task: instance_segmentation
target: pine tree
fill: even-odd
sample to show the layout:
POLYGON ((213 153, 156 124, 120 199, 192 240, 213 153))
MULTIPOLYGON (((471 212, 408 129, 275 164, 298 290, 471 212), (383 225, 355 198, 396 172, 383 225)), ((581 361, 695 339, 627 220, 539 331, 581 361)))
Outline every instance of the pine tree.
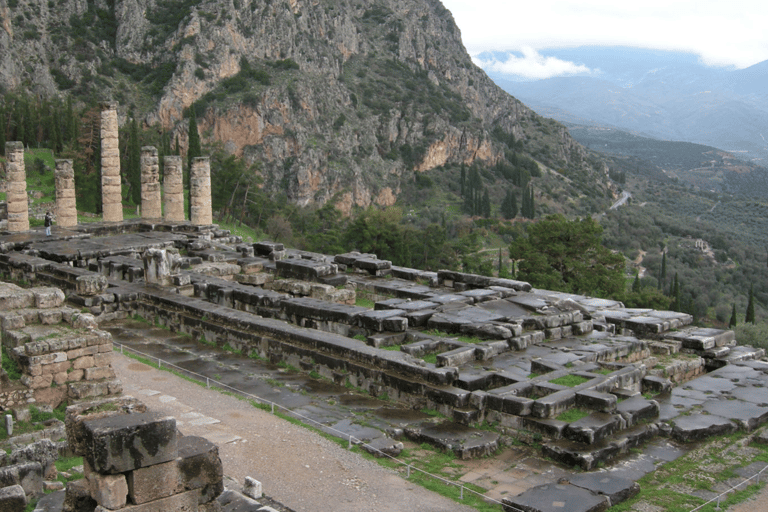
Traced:
POLYGON ((747 308, 745 318, 745 322, 755 324, 755 309, 754 300, 753 285, 751 285, 749 295, 747 308))
POLYGON ((736 309, 735 304, 734 302, 732 309, 732 314, 729 321, 729 327, 735 327, 737 324, 736 309))

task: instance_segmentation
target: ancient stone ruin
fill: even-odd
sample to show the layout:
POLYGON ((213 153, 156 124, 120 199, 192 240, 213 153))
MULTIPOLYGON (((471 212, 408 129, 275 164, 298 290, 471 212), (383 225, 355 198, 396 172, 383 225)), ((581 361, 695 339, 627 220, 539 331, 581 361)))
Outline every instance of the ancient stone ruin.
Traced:
MULTIPOLYGON (((286 364, 412 407, 436 410, 454 422, 450 436, 430 423, 406 427, 397 433, 414 441, 431 443, 464 458, 493 454, 502 439, 498 433, 475 428, 485 421, 522 436, 538 436, 543 456, 590 471, 661 435, 684 443, 738 430, 751 432, 767 420, 768 410, 759 394, 768 384, 765 350, 737 345, 733 331, 692 327, 690 314, 624 307, 620 302, 532 288, 527 282, 449 271, 428 272, 395 266, 373 254, 354 252, 330 255, 294 250, 266 240, 249 244, 212 224, 209 159, 194 159, 191 176, 191 222, 184 222, 181 158, 164 158, 165 218, 159 218, 157 152, 144 147, 142 191, 143 219, 123 222, 114 194, 119 195, 119 161, 115 183, 114 155, 103 151, 104 223, 60 226, 52 238, 17 231, 0 236, 0 278, 34 285, 27 290, 6 283, 0 289, 3 350, 15 360, 22 375, 16 387, 2 387, 0 404, 10 409, 31 399, 47 403, 112 395, 121 392, 110 366, 111 340, 97 325, 138 316, 173 330, 244 355, 286 364)), ((215 510, 214 499, 222 488, 214 476, 199 482, 185 475, 186 458, 197 460, 217 476, 215 449, 201 441, 177 436, 173 419, 156 416, 132 401, 116 402, 109 415, 97 405, 73 410, 67 429, 70 448, 86 458, 86 479, 66 490, 70 510, 215 510), (114 450, 114 446, 144 446, 152 438, 154 453, 114 450)), ((637 491, 632 481, 596 481, 586 476, 505 499, 508 509, 540 510, 538 502, 556 492, 569 504, 567 496, 601 510, 637 491)), ((113 104, 103 110, 103 148, 116 136, 116 116, 113 104)), ((61 191, 69 190, 66 164, 62 164, 61 191)), ((392 448, 393 440, 383 436, 371 444, 392 448)), ((18 488, 6 492, 17 500, 18 488)))

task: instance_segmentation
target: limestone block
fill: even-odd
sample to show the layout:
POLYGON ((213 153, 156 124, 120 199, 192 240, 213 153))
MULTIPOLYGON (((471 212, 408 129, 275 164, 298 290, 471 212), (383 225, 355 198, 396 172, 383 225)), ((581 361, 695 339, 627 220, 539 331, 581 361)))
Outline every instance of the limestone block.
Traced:
POLYGON ((19 485, 12 485, 6 487, 0 488, 0 511, 15 512, 19 511, 20 512, 25 510, 27 503, 26 496, 23 488, 19 485))
POLYGON ((63 510, 70 512, 88 512, 93 511, 97 504, 90 494, 90 484, 86 478, 68 482, 66 488, 63 510))
POLYGON ((54 309, 50 309, 48 310, 41 310, 38 316, 40 323, 46 325, 55 325, 61 323, 63 319, 63 316, 60 310, 54 309))
POLYGON ((94 356, 85 356, 77 358, 73 362, 73 369, 81 369, 92 368, 95 366, 94 361, 94 356))
POLYGON ((58 373, 65 372, 71 368, 72 363, 68 361, 61 362, 48 365, 42 365, 42 371, 41 375, 48 374, 52 374, 54 375, 58 373))
POLYGON ((86 437, 84 424, 85 420, 95 420, 117 415, 138 414, 147 412, 147 408, 143 403, 131 396, 96 400, 72 405, 66 408, 65 424, 68 445, 76 455, 83 456, 86 451, 86 437))
POLYGON ((178 491, 200 489, 200 502, 204 503, 217 497, 223 490, 223 469, 217 446, 204 438, 193 436, 185 436, 180 439, 178 445, 179 449, 178 470, 178 491))
POLYGON ((53 380, 52 374, 42 374, 38 376, 34 376, 22 375, 20 380, 23 384, 29 388, 34 389, 41 389, 50 387, 53 380))
POLYGON ((91 275, 79 276, 75 281, 76 290, 78 295, 93 296, 102 293, 106 290, 108 285, 107 278, 101 275, 95 274, 91 275))
POLYGON ((246 476, 244 481, 243 490, 243 494, 249 497, 257 500, 262 498, 263 492, 262 487, 262 483, 252 478, 253 477, 246 476))
POLYGON ((124 507, 127 503, 128 487, 125 475, 121 474, 113 475, 105 475, 95 472, 91 472, 88 476, 91 497, 102 506, 112 510, 124 507))
POLYGON ((9 486, 20 485, 26 495, 40 496, 43 492, 43 478, 42 465, 38 462, 26 462, 0 468, 0 488, 9 486))
POLYGON ((84 370, 72 370, 74 371, 70 371, 67 375, 66 382, 77 382, 83 380, 84 374, 84 370))
POLYGON ((91 368, 83 368, 84 372, 84 379, 87 381, 94 380, 111 379, 115 378, 115 374, 114 370, 110 367, 93 367, 91 368))
POLYGON ((98 327, 95 317, 89 313, 78 313, 71 316, 71 324, 73 328, 78 329, 93 329, 98 327))
POLYGON ((99 367, 106 367, 112 364, 113 354, 110 350, 110 352, 99 353, 94 356, 94 366, 99 367))
POLYGON ((178 483, 179 472, 177 464, 175 460, 169 462, 137 469, 127 473, 128 493, 132 503, 138 505, 170 496, 175 493, 178 483))
MULTIPOLYGON (((171 496, 151 502, 138 505, 128 505, 120 509, 123 512, 195 512, 199 512, 197 491, 188 491, 184 493, 171 496)), ((94 512, 112 512, 112 511, 100 505, 95 508, 94 512)))
POLYGON ((95 471, 105 474, 114 474, 171 461, 177 457, 177 437, 176 422, 173 417, 159 415, 155 413, 132 414, 112 416, 94 420, 83 421, 84 431, 85 457, 95 471))

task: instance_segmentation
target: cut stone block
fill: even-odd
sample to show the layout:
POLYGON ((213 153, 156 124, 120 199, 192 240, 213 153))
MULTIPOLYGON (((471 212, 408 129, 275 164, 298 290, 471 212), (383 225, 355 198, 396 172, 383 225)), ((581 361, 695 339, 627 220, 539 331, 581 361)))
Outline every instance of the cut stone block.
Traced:
POLYGON ((177 439, 176 420, 172 417, 159 415, 155 413, 142 413, 138 414, 120 415, 84 421, 85 457, 95 471, 104 474, 120 473, 174 460, 177 456, 177 439))
MULTIPOLYGON (((147 503, 138 505, 128 505, 120 509, 121 512, 199 512, 198 501, 198 491, 194 490, 170 496, 162 499, 147 503)), ((96 507, 94 512, 112 512, 111 510, 100 505, 96 507)))
POLYGON ((179 473, 176 461, 168 462, 137 469, 127 473, 128 496, 133 504, 141 504, 170 496, 175 493, 178 485, 179 473))
POLYGON ((19 485, 13 485, 0 488, 0 511, 5 512, 16 512, 25 510, 27 503, 26 496, 23 488, 19 485))
POLYGON ((217 497, 223 490, 223 469, 217 446, 204 438, 193 436, 183 436, 178 443, 178 490, 200 490, 200 503, 207 502, 217 497))
POLYGON ((246 475, 244 482, 243 490, 243 494, 249 497, 257 500, 261 498, 263 494, 261 482, 258 481, 246 475))
POLYGON ((40 496, 43 492, 43 475, 41 463, 36 462, 28 462, 0 468, 0 488, 9 486, 18 485, 22 487, 26 495, 40 496))
POLYGON ((502 504, 504 512, 553 512, 557 511, 580 512, 602 512, 608 509, 609 505, 606 496, 596 496, 586 489, 566 484, 547 484, 531 488, 518 496, 503 499, 502 504))
POLYGON ((145 413, 147 410, 146 405, 135 398, 130 396, 104 399, 75 404, 67 407, 65 421, 68 446, 77 456, 84 456, 86 452, 84 420, 94 420, 111 416, 119 415, 145 413))
POLYGON ((92 472, 88 475, 88 479, 90 486, 90 494, 93 499, 102 506, 112 510, 121 508, 125 506, 127 502, 128 488, 125 475, 121 474, 113 475, 104 475, 92 472))

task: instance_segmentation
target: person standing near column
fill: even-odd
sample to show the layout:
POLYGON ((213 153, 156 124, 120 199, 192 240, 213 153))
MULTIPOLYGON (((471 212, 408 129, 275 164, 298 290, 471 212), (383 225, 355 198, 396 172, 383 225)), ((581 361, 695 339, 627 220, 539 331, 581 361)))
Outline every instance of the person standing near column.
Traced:
POLYGON ((51 236, 51 227, 53 222, 52 215, 50 211, 47 211, 45 216, 44 223, 46 236, 51 236))

